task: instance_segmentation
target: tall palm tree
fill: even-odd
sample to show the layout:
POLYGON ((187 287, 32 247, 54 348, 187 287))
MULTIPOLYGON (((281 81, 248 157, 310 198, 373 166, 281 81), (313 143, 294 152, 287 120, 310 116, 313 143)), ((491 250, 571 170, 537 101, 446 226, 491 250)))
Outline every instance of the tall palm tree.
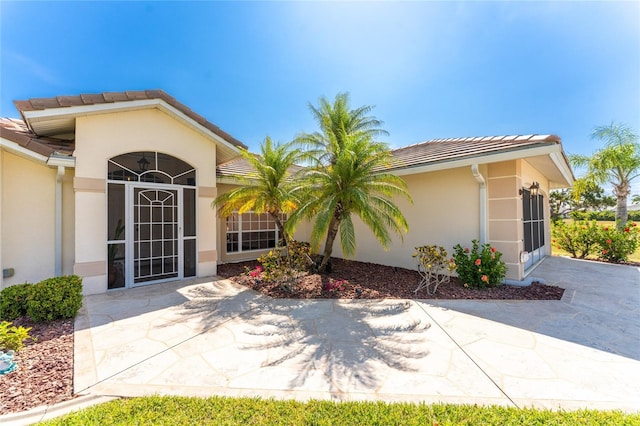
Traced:
POLYGON ((608 126, 600 126, 595 128, 592 133, 592 138, 599 139, 605 141, 605 147, 595 152, 591 157, 580 155, 574 155, 569 158, 574 166, 587 167, 586 179, 599 184, 610 183, 613 187, 617 201, 616 206, 616 218, 618 229, 623 230, 628 218, 627 201, 631 188, 631 182, 640 175, 640 144, 638 140, 638 135, 633 132, 630 127, 624 124, 612 123, 608 126))
POLYGON ((405 181, 399 177, 382 171, 390 163, 391 155, 386 144, 374 141, 373 137, 387 132, 378 128, 380 121, 366 115, 372 108, 367 106, 350 111, 347 94, 339 94, 332 106, 322 97, 319 108, 311 107, 322 131, 300 136, 297 141, 311 147, 311 166, 305 171, 305 177, 295 192, 305 194, 299 209, 292 214, 289 222, 293 225, 303 218, 315 218, 311 236, 312 245, 317 246, 322 237, 326 235, 323 257, 319 269, 325 271, 332 252, 335 239, 339 233, 343 253, 348 256, 355 253, 356 241, 352 215, 357 215, 371 230, 383 247, 387 248, 391 241, 390 230, 401 236, 408 231, 408 225, 401 211, 391 198, 399 194, 411 200, 405 181))
POLYGON ((308 155, 325 164, 333 164, 335 157, 341 152, 344 137, 357 133, 369 136, 373 139, 388 135, 387 131, 381 128, 383 122, 368 114, 373 110, 374 106, 364 106, 351 110, 349 103, 349 94, 345 92, 336 94, 333 104, 325 97, 320 97, 318 107, 309 103, 309 108, 320 129, 321 130, 310 134, 304 133, 297 137, 296 142, 305 147, 308 155))
POLYGON ((242 156, 252 167, 254 172, 245 177, 237 177, 236 179, 241 186, 216 198, 212 204, 213 207, 219 207, 219 215, 224 218, 229 216, 236 211, 240 214, 253 210, 256 214, 267 213, 273 218, 285 244, 288 240, 288 235, 281 217, 283 213, 290 214, 298 207, 299 202, 292 192, 293 184, 292 171, 301 159, 301 151, 293 148, 291 143, 281 144, 274 144, 270 137, 266 137, 261 146, 261 155, 255 155, 245 150, 240 151, 242 156))

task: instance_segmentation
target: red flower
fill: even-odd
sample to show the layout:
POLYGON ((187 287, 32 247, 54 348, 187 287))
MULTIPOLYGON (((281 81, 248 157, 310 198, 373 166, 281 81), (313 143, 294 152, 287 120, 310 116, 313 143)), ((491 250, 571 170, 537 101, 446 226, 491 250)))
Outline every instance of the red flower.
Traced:
POLYGON ((476 259, 475 264, 476 266, 480 266, 481 264, 481 259, 477 258, 479 259, 476 259))
POLYGON ((608 250, 607 249, 603 249, 602 252, 603 254, 607 254, 608 252, 608 250))
POLYGON ((487 275, 482 275, 481 280, 484 282, 488 282, 489 280, 487 275))
POLYGON ((612 242, 612 240, 611 239, 607 239, 606 242, 607 244, 611 244, 612 242))
POLYGON ((625 234, 626 233, 630 232, 630 228, 628 227, 627 226, 624 230, 625 234))
POLYGON ((467 253, 471 252, 470 251, 470 249, 469 248, 465 248, 464 252, 467 253))
POLYGON ((490 248, 490 249, 492 253, 495 253, 496 251, 497 250, 493 247, 490 248))
POLYGON ((604 227, 604 230, 607 231, 610 229, 608 227, 604 227))

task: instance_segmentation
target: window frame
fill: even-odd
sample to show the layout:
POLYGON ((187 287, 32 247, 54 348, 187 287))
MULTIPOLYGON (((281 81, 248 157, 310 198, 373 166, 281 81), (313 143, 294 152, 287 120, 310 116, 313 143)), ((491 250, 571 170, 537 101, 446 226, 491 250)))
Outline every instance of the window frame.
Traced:
MULTIPOLYGON (((225 219, 225 249, 227 254, 234 254, 257 252, 273 249, 277 247, 281 237, 280 232, 274 219, 269 213, 265 213, 257 214, 253 211, 245 212, 241 214, 235 211, 225 219), (269 245, 263 248, 259 248, 243 249, 243 234, 248 233, 260 233, 263 232, 274 232, 275 237, 273 246, 269 245), (266 222, 273 225, 273 227, 262 229, 244 229, 243 223, 251 223, 250 215, 264 216, 266 218, 266 222), (237 223, 237 230, 230 230, 229 219, 235 216, 237 223), (229 234, 233 234, 237 235, 236 241, 229 241, 229 234), (237 244, 237 250, 229 250, 229 244, 237 244)), ((281 213, 281 220, 286 221, 286 214, 281 213)), ((260 220, 256 221, 259 225, 260 220)))

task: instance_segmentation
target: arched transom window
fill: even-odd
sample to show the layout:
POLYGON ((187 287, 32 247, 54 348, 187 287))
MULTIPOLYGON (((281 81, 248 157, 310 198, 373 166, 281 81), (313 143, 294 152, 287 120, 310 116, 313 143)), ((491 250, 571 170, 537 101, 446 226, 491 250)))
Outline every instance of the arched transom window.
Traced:
POLYGON ((129 181, 151 183, 172 184, 192 186, 196 186, 196 173, 194 168, 187 163, 172 156, 163 153, 146 151, 144 152, 134 152, 121 155, 111 158, 108 163, 108 180, 129 181))

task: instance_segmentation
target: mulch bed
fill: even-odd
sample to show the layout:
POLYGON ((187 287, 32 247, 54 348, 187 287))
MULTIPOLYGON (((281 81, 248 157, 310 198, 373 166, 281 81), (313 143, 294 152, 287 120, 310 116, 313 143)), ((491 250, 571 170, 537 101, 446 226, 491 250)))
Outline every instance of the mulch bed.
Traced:
POLYGON ((252 270, 259 264, 255 261, 218 265, 218 276, 228 278, 237 283, 251 288, 265 295, 275 298, 294 298, 307 299, 330 298, 359 298, 366 299, 389 298, 416 299, 483 299, 506 300, 560 300, 564 292, 563 288, 535 283, 526 287, 503 285, 493 288, 477 289, 467 288, 454 276, 449 284, 441 284, 435 296, 430 296, 422 289, 416 296, 414 292, 420 281, 420 276, 417 271, 369 263, 332 258, 332 272, 327 274, 309 274, 300 278, 292 291, 288 291, 275 284, 251 277, 246 273, 247 269, 252 270), (322 291, 330 278, 337 280, 343 279, 347 280, 344 290, 337 292, 322 291))
POLYGON ((36 407, 68 400, 73 398, 73 343, 74 319, 59 320, 46 323, 35 323, 26 317, 13 320, 12 324, 16 326, 31 327, 30 335, 37 341, 26 340, 24 348, 17 353, 14 359, 18 364, 18 368, 13 372, 0 376, 0 414, 23 411, 36 407))

